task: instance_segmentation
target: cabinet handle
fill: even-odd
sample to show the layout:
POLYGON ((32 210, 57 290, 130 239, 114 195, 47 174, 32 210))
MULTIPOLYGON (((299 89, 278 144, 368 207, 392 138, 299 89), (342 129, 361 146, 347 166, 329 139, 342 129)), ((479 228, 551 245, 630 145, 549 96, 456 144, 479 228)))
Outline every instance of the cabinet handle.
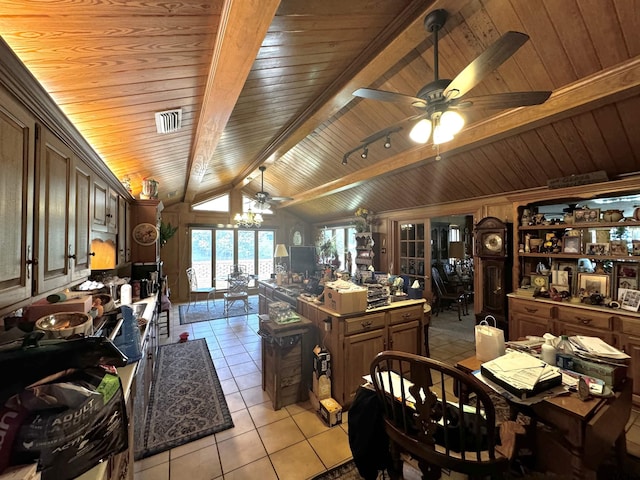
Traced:
POLYGON ((405 319, 410 317, 410 314, 409 313, 405 313, 401 315, 403 316, 402 317, 405 319))
POLYGON ((91 256, 95 256, 95 252, 91 252, 87 255, 91 256))
POLYGON ((383 350, 387 350, 387 344, 386 339, 383 339, 383 350))
POLYGON ((525 307, 525 310, 529 313, 536 313, 538 309, 536 309, 525 307))
POLYGON ((389 340, 389 349, 392 350, 393 350, 393 340, 391 337, 389 340))
POLYGON ((364 328, 370 328, 372 324, 372 321, 363 321, 362 323, 361 321, 361 326, 364 328))
POLYGON ((591 323, 592 321, 593 320, 589 318, 577 317, 576 317, 582 324, 587 325, 591 323))
POLYGON ((68 257, 70 259, 74 259, 75 261, 76 257, 76 254, 69 254, 68 257))

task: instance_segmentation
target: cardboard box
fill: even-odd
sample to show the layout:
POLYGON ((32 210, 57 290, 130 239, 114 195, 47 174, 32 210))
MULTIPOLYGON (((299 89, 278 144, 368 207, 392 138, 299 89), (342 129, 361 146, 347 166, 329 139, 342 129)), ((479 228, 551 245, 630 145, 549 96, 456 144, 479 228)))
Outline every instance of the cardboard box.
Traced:
POLYGON ((323 375, 330 377, 331 375, 331 356, 329 352, 325 349, 321 349, 320 347, 316 346, 313 351, 314 355, 313 359, 313 363, 314 377, 318 378, 323 375))
POLYGON ((340 314, 346 314, 360 312, 364 312, 367 307, 367 289, 363 288, 344 290, 338 290, 329 286, 325 286, 324 293, 324 306, 340 314))
POLYGON ((88 313, 91 309, 93 301, 92 294, 80 297, 72 298, 62 302, 53 303, 49 303, 46 299, 42 299, 34 303, 27 308, 25 315, 29 321, 34 322, 43 317, 50 314, 60 312, 77 312, 88 313))
POLYGON ((320 400, 326 399, 331 397, 331 381, 327 375, 322 375, 319 377, 313 374, 313 381, 312 390, 316 397, 320 400))
POLYGON ((326 424, 330 427, 337 425, 342 423, 342 407, 337 401, 332 398, 328 398, 326 399, 320 400, 320 408, 319 412, 320 416, 326 424))
POLYGON ((580 357, 574 356, 573 359, 573 371, 585 375, 599 379, 604 381, 606 385, 616 388, 620 387, 621 383, 627 376, 627 366, 617 366, 599 363, 587 360, 580 357))

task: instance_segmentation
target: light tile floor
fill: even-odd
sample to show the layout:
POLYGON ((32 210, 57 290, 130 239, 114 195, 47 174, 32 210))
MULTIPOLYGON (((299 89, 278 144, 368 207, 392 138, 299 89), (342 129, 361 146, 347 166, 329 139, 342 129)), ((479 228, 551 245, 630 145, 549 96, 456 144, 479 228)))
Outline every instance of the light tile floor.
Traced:
MULTIPOLYGON (((178 305, 173 305, 171 316, 171 337, 160 335, 160 343, 174 343, 182 332, 189 332, 189 339, 206 338, 234 423, 234 428, 192 442, 134 463, 135 480, 278 480, 303 480, 308 479, 351 458, 347 432, 348 412, 343 415, 343 424, 329 429, 313 410, 309 402, 288 406, 274 412, 271 401, 261 387, 261 338, 257 335, 258 319, 256 314, 187 325, 179 325, 178 305)), ((475 353, 474 343, 433 328, 430 333, 431 357, 453 364, 475 353)), ((640 411, 634 411, 629 421, 627 435, 628 450, 640 457, 640 411)), ((433 324, 451 320, 442 315, 433 318, 433 324)), ((465 478, 457 475, 450 478, 465 478)))

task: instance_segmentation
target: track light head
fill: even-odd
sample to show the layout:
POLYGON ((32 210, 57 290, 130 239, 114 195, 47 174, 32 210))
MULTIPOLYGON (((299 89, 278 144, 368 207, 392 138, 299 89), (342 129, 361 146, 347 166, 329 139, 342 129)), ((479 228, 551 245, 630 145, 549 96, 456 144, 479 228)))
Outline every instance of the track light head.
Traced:
POLYGON ((364 146, 363 151, 361 154, 361 158, 366 159, 368 155, 368 147, 366 146, 364 146))
POLYGON ((385 148, 387 149, 391 147, 390 135, 387 135, 384 145, 384 149, 385 148))
POLYGON ((348 156, 346 153, 343 157, 342 161, 342 165, 347 165, 348 163, 348 156))

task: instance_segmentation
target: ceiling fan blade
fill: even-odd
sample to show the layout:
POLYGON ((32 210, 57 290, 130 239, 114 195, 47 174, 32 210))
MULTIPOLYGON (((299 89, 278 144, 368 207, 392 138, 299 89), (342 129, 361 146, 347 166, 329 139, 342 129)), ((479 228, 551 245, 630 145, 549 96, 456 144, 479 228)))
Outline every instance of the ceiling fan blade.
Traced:
POLYGON ((361 88, 353 92, 353 95, 358 97, 375 100, 388 102, 405 104, 420 108, 426 108, 426 103, 423 99, 416 97, 399 93, 373 89, 361 88))
POLYGON ((509 31, 489 47, 461 71, 451 82, 444 93, 451 98, 459 98, 465 95, 487 75, 498 67, 513 55, 530 37, 523 33, 513 31, 509 31))
POLYGON ((450 102, 450 107, 461 108, 476 108, 503 109, 542 104, 550 97, 552 91, 531 91, 527 92, 511 92, 473 97, 463 97, 459 99, 455 99, 450 102))

